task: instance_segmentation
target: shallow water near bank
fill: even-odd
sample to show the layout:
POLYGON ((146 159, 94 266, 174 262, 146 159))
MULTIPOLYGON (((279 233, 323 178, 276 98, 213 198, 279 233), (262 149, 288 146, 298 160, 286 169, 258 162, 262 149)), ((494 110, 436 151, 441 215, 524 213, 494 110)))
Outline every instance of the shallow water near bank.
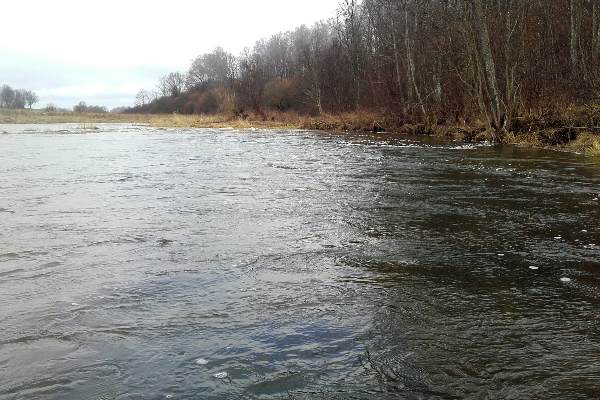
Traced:
POLYGON ((92 131, 69 125, 0 126, 0 273, 0 399, 48 399, 433 398, 588 398, 597 395, 600 387, 600 213, 600 164, 592 158, 543 150, 469 145, 370 135, 339 135, 309 132, 157 129, 138 125, 100 124, 92 131))

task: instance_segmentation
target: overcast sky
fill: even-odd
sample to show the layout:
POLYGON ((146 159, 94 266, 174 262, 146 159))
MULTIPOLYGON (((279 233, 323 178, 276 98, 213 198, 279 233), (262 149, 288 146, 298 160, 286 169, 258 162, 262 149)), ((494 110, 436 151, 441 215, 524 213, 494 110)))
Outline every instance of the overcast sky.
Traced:
POLYGON ((32 89, 40 95, 40 107, 50 103, 69 108, 81 100, 91 104, 112 107, 132 104, 136 93, 140 88, 152 89, 161 75, 173 71, 185 72, 194 57, 220 46, 237 55, 245 46, 251 47, 257 39, 304 24, 309 24, 334 16, 338 0, 103 0, 94 2, 81 0, 2 0, 2 30, 5 34, 0 39, 0 84, 5 83, 15 88, 32 89))

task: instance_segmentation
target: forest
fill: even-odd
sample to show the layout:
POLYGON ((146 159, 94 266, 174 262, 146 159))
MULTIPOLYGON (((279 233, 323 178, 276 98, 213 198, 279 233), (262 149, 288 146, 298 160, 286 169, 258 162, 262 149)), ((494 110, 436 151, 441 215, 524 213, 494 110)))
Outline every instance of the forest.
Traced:
POLYGON ((0 85, 0 108, 9 109, 24 109, 26 106, 31 109, 33 105, 39 101, 37 94, 30 90, 20 89, 14 89, 8 85, 4 84, 5 85, 0 85))
POLYGON ((335 16, 310 27, 304 26, 257 41, 254 47, 235 56, 220 48, 196 58, 186 72, 173 72, 161 78, 155 91, 140 91, 130 112, 195 114, 232 113, 243 116, 248 112, 261 114, 268 110, 289 111, 313 115, 370 110, 383 115, 395 125, 420 124, 426 127, 448 124, 477 122, 487 127, 496 140, 507 132, 523 129, 523 120, 534 117, 545 124, 557 124, 559 117, 575 107, 579 110, 578 124, 584 124, 591 129, 600 125, 599 101, 600 97, 600 0, 342 0, 335 16))

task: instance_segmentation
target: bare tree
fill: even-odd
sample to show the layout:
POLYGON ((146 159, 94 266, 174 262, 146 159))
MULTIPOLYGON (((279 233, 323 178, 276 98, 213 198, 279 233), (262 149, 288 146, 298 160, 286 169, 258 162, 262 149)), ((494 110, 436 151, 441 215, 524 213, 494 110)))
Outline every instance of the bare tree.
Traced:
POLYGON ((151 101, 151 96, 150 94, 147 90, 143 89, 139 91, 138 92, 136 96, 135 105, 139 107, 139 106, 143 106, 147 104, 151 101))
POLYGON ((14 97, 12 105, 12 108, 17 109, 24 109, 26 104, 26 95, 25 90, 19 89, 14 91, 14 97))
POLYGON ((198 57, 194 60, 186 77, 186 88, 192 89, 211 82, 221 85, 230 85, 235 77, 234 68, 235 58, 230 54, 224 51, 221 47, 217 47, 212 53, 205 54, 198 57))
POLYGON ((580 29, 582 8, 581 7, 580 0, 570 0, 569 6, 570 24, 570 44, 569 48, 570 50, 571 70, 574 76, 578 72, 579 62, 579 33, 580 29))
POLYGON ((185 76, 178 72, 172 72, 162 77, 160 80, 158 89, 163 96, 168 96, 175 97, 179 96, 182 92, 185 84, 185 76))
POLYGON ((246 107, 260 112, 265 108, 317 112, 339 112, 354 109, 367 109, 381 111, 398 123, 425 124, 484 121, 497 141, 507 131, 518 125, 513 123, 522 113, 543 111, 550 106, 555 107, 557 97, 563 102, 588 103, 593 95, 600 96, 600 0, 342 0, 336 15, 326 22, 281 33, 257 41, 255 46, 235 58, 220 48, 196 58, 185 77, 185 86, 181 74, 169 74, 161 79, 158 96, 168 97, 152 103, 156 110, 186 109, 190 112, 225 109, 221 107, 204 107, 203 103, 227 101, 242 116, 246 107))
POLYGON ((477 38, 478 59, 481 64, 479 71, 483 83, 482 103, 485 104, 485 110, 490 127, 495 130, 494 140, 499 140, 498 132, 505 129, 505 116, 503 111, 498 87, 494 57, 492 53, 488 24, 482 0, 472 0, 474 12, 474 18, 473 20, 477 38))
POLYGON ((88 107, 85 101, 80 101, 78 104, 73 107, 73 111, 82 113, 87 111, 88 107))
POLYGON ((0 107, 5 108, 12 108, 15 97, 15 92, 11 87, 7 85, 3 85, 1 89, 0 90, 0 107))
POLYGON ((25 101, 29 109, 31 109, 33 105, 39 102, 39 98, 37 94, 34 92, 30 90, 25 90, 24 93, 25 101))
POLYGON ((594 66, 599 66, 600 60, 599 55, 600 57, 600 4, 597 0, 592 0, 592 39, 591 43, 592 51, 592 62, 594 66))
POLYGON ((354 89, 354 108, 359 109, 361 102, 361 85, 362 63, 362 41, 360 13, 359 5, 356 0, 344 0, 338 12, 338 20, 336 25, 339 39, 343 45, 346 52, 346 56, 351 67, 352 80, 354 89))
POLYGON ((293 49, 298 64, 301 69, 297 72, 303 77, 304 85, 304 91, 311 109, 319 114, 323 113, 322 98, 322 86, 323 64, 322 66, 323 55, 331 41, 331 31, 328 25, 324 23, 317 23, 310 29, 305 26, 301 26, 292 33, 293 49))

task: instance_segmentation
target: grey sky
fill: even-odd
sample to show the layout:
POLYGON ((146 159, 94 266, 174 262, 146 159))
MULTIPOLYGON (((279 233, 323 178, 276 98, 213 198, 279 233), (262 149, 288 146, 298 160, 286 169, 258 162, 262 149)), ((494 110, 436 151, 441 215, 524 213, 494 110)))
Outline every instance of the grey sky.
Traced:
POLYGON ((95 2, 68 0, 35 0, 25 1, 9 0, 3 6, 3 32, 20 32, 9 38, 0 39, 0 81, 16 88, 32 89, 40 95, 40 107, 50 103, 69 108, 81 100, 91 104, 112 107, 132 104, 137 90, 142 88, 151 89, 162 74, 172 71, 186 71, 193 58, 220 45, 235 54, 247 46, 252 46, 257 39, 304 24, 310 24, 333 16, 339 0, 305 0, 301 1, 273 0, 242 1, 238 0, 195 1, 177 0, 164 1, 150 0, 106 0, 95 2), (28 28, 23 29, 24 20, 28 28))

